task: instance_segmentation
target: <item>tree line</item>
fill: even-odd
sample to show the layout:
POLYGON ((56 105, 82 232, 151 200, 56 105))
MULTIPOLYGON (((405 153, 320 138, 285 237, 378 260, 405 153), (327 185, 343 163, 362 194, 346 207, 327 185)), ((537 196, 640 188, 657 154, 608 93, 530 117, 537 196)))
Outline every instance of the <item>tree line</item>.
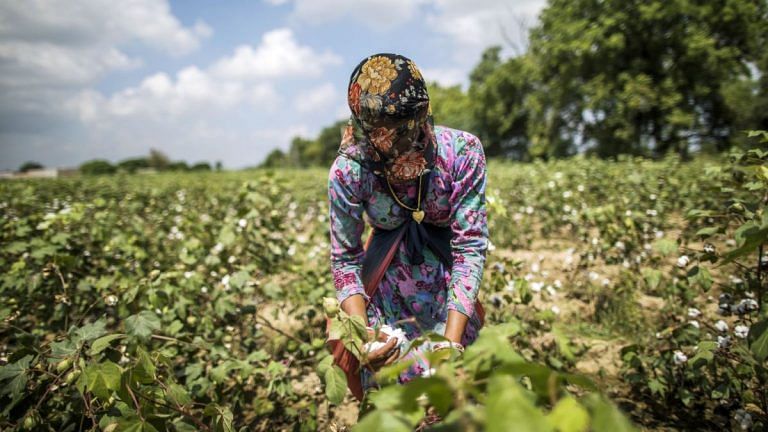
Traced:
MULTIPOLYGON (((768 130, 768 2, 761 0, 550 0, 539 16, 539 23, 528 32, 528 47, 516 56, 503 59, 501 46, 487 48, 470 74, 468 89, 430 84, 429 91, 436 123, 472 132, 481 137, 487 156, 524 160, 566 157, 580 152, 605 157, 627 154, 659 157, 672 152, 687 158, 692 152, 718 152, 747 143, 744 131, 752 129, 768 130)), ((323 129, 317 139, 294 138, 288 151, 274 150, 264 162, 263 166, 289 166, 328 165, 335 157, 344 120, 323 129)))
MULTIPOLYGON (((119 173, 128 173, 133 174, 140 170, 149 169, 157 171, 211 171, 214 169, 209 162, 203 161, 192 164, 191 165, 184 161, 173 161, 161 151, 154 149, 150 149, 148 156, 128 158, 113 164, 109 161, 104 159, 94 159, 84 162, 78 167, 78 171, 82 174, 89 175, 105 175, 119 173)), ((43 169, 44 165, 35 161, 27 161, 22 164, 18 171, 23 172, 39 169, 43 169)), ((221 171, 222 167, 222 163, 218 160, 215 164, 216 171, 221 171)))

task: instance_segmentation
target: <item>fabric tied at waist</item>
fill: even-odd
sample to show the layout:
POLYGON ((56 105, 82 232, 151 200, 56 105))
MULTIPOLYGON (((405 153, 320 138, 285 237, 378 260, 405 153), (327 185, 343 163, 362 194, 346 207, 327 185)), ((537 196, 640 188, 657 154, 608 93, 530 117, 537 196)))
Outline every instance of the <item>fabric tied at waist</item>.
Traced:
POLYGON ((408 217, 405 222, 395 229, 389 230, 374 228, 371 234, 367 248, 362 263, 361 276, 364 286, 369 287, 371 283, 380 281, 399 245, 401 239, 404 243, 411 264, 420 265, 424 263, 424 248, 428 247, 448 269, 452 268, 452 253, 451 248, 452 230, 448 227, 441 227, 425 222, 419 223, 408 217))

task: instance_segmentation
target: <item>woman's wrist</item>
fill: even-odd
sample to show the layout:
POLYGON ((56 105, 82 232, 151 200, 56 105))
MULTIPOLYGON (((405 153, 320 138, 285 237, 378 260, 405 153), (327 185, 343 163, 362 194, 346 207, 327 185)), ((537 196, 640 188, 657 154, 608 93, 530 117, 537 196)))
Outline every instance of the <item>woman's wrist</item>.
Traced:
POLYGON ((433 344, 432 347, 432 351, 438 351, 443 349, 447 349, 449 348, 457 350, 460 352, 464 352, 464 347, 461 343, 450 341, 441 341, 433 344))
POLYGON ((468 321, 468 317, 462 313, 455 310, 449 310, 444 335, 446 338, 455 343, 460 343, 462 339, 468 321))

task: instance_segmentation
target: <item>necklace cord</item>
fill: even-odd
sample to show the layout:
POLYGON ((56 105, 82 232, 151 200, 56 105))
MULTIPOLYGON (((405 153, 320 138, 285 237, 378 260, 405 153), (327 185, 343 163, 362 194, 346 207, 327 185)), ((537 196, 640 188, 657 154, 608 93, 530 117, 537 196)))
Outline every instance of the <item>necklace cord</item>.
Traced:
POLYGON ((387 184, 392 195, 396 202, 402 207, 410 211, 415 212, 420 211, 420 204, 422 188, 422 174, 419 177, 419 186, 417 196, 417 205, 415 209, 411 207, 406 205, 398 199, 397 195, 392 187, 388 177, 385 176, 387 184))

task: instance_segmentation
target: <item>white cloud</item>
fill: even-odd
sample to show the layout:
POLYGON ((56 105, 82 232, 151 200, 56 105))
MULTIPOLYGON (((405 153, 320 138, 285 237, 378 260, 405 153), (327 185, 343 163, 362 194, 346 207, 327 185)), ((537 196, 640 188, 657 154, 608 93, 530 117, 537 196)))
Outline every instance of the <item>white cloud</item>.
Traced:
POLYGON ((110 70, 129 69, 140 65, 140 60, 130 58, 116 48, 110 47, 79 47, 75 48, 45 43, 21 41, 1 41, 0 46, 0 86, 17 89, 21 87, 61 87, 89 83, 110 70))
POLYGON ((173 118, 192 113, 207 112, 229 109, 241 103, 249 103, 255 106, 269 108, 279 99, 275 90, 269 83, 261 83, 253 85, 235 81, 219 80, 195 66, 190 66, 179 71, 174 79, 164 73, 157 73, 146 78, 136 87, 127 88, 108 97, 92 90, 83 91, 69 103, 69 107, 77 113, 82 121, 89 123, 122 118, 130 116, 151 118, 163 121, 169 117, 173 118))
POLYGON ((296 110, 301 113, 315 112, 331 106, 338 97, 338 92, 334 85, 330 83, 325 83, 303 94, 299 94, 296 98, 295 102, 296 110))
MULTIPOLYGON (((174 78, 165 73, 157 73, 147 77, 137 86, 124 89, 109 96, 90 90, 83 91, 67 103, 67 107, 86 123, 100 122, 132 116, 158 118, 192 116, 214 110, 226 110, 245 104, 260 110, 272 110, 280 100, 275 86, 280 79, 292 76, 306 77, 320 74, 325 67, 340 61, 337 55, 329 51, 319 54, 309 47, 297 43, 290 29, 278 29, 266 33, 257 47, 246 45, 236 48, 233 54, 216 61, 205 70, 195 66, 189 66, 179 71, 174 78)), ((302 112, 310 112, 332 104, 337 96, 333 84, 327 83, 309 91, 296 101, 296 108, 302 112)))
MULTIPOLYGON (((546 5, 546 0, 384 0, 293 0, 292 17, 301 24, 320 25, 338 22, 358 22, 375 31, 379 30, 384 31, 407 23, 415 18, 426 16, 426 22, 434 32, 449 36, 459 47, 465 50, 483 48, 493 44, 502 44, 512 42, 516 50, 524 48, 527 27, 533 25, 539 12, 546 5)), ((268 4, 281 5, 289 2, 289 0, 265 0, 268 4)))
POLYGON ((385 30, 408 21, 416 16, 420 5, 426 1, 424 0, 294 0, 293 17, 302 22, 313 25, 322 24, 347 19, 355 20, 362 23, 373 30, 385 30))
POLYGON ((218 76, 231 79, 247 79, 278 78, 290 76, 318 76, 325 66, 338 64, 342 61, 339 56, 329 51, 318 53, 308 46, 302 46, 297 43, 291 30, 287 28, 281 28, 265 33, 262 37, 260 45, 255 48, 249 45, 242 45, 236 48, 232 56, 219 60, 212 68, 212 72, 218 76))
POLYGON ((212 30, 201 20, 191 27, 184 27, 172 13, 166 0, 139 0, 114 2, 107 0, 72 0, 65 2, 50 0, 34 0, 24 1, 0 0, 0 94, 4 95, 0 103, 0 125, 5 133, 38 130, 63 121, 62 112, 66 101, 82 89, 93 85, 110 72, 135 68, 142 65, 142 60, 125 53, 122 48, 128 45, 154 48, 173 55, 181 55, 199 47, 201 39, 211 34, 212 30))
POLYGON ((337 120, 343 119, 347 119, 351 116, 351 111, 348 104, 345 99, 344 103, 338 105, 335 111, 335 115, 337 120))
POLYGON ((457 68, 420 68, 423 76, 427 82, 436 82, 442 86, 464 85, 467 80, 467 74, 464 70, 457 68))
POLYGON ((512 2, 504 0, 474 0, 470 2, 462 0, 432 0, 434 11, 427 15, 427 24, 436 32, 449 36, 453 40, 457 60, 464 59, 468 56, 475 56, 486 47, 493 45, 503 45, 507 54, 519 54, 524 52, 527 42, 527 29, 535 24, 539 11, 546 5, 546 0, 519 0, 512 2))
POLYGON ((166 0, 139 0, 127 1, 95 0, 71 0, 64 2, 53 0, 37 0, 21 1, 5 0, 0 3, 0 36, 5 40, 43 41, 71 47, 100 45, 106 47, 137 40, 150 46, 158 46, 167 51, 176 54, 181 54, 194 50, 199 46, 200 38, 210 35, 211 30, 205 23, 199 22, 192 28, 185 28, 171 12, 169 4, 166 0))

